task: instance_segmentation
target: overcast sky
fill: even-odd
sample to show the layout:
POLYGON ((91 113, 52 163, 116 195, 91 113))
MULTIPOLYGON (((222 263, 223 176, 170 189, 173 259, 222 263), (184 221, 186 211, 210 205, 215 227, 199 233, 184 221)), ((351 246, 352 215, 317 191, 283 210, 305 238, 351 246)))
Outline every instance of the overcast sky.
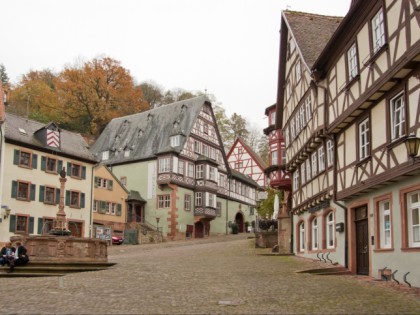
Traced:
POLYGON ((11 82, 16 83, 21 75, 31 70, 51 69, 58 72, 67 64, 73 64, 78 60, 86 61, 98 56, 108 56, 120 61, 123 67, 127 68, 138 82, 153 80, 167 89, 180 88, 194 91, 198 90, 212 93, 230 115, 235 112, 247 118, 254 127, 266 128, 264 109, 275 103, 278 63, 280 18, 281 10, 287 9, 329 15, 345 16, 351 0, 119 0, 15 0, 0 2, 2 32, 0 48, 0 63, 4 63, 11 82))

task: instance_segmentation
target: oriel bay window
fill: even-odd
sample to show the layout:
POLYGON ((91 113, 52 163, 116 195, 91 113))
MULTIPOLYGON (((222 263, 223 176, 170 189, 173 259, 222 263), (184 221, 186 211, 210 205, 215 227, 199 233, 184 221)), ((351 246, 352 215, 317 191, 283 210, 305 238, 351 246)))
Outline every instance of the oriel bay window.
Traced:
POLYGON ((195 206, 203 206, 203 193, 201 192, 196 192, 195 195, 195 206))
POLYGON ((170 172, 170 157, 165 157, 167 158, 161 158, 157 161, 159 161, 159 173, 166 173, 170 172))
POLYGON ((202 179, 204 176, 204 165, 196 165, 196 178, 198 179, 202 179))

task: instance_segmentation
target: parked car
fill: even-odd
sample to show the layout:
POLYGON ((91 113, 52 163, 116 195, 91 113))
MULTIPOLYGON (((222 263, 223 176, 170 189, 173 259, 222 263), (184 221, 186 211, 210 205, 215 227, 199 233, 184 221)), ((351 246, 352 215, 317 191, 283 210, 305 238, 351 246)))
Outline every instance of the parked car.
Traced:
POLYGON ((120 245, 124 242, 124 238, 122 236, 114 235, 116 236, 112 236, 112 244, 119 245, 120 245))

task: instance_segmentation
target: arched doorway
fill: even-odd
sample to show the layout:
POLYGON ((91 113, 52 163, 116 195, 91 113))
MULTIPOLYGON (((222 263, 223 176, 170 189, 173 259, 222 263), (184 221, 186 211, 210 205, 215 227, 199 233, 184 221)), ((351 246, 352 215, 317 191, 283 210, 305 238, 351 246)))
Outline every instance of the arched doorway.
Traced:
POLYGON ((239 233, 243 233, 244 231, 244 217, 242 213, 240 212, 238 212, 235 217, 235 221, 239 228, 239 233))
POLYGON ((199 221, 197 221, 196 223, 195 221, 194 228, 195 232, 194 237, 197 238, 203 238, 204 236, 204 226, 203 222, 199 221))

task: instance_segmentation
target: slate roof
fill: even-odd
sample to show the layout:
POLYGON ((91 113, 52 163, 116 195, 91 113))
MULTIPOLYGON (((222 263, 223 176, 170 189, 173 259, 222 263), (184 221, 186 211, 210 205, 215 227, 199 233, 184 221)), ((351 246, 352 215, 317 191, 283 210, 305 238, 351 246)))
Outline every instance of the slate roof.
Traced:
POLYGON ((51 125, 51 123, 45 124, 22 117, 8 113, 6 113, 5 128, 5 136, 6 142, 11 142, 19 144, 19 145, 31 147, 46 152, 55 152, 59 155, 68 156, 77 160, 83 160, 88 162, 95 163, 94 157, 90 151, 88 145, 84 139, 80 134, 61 129, 60 130, 60 148, 57 148, 48 146, 36 137, 37 132, 51 125))
POLYGON ((250 185, 257 188, 261 188, 261 186, 250 177, 239 172, 233 169, 231 169, 231 173, 233 178, 239 180, 243 182, 245 182, 250 185))
POLYGON ((311 69, 314 63, 340 24, 344 17, 328 16, 292 11, 283 11, 283 14, 290 29, 302 54, 304 60, 308 67, 311 69))
POLYGON ((92 147, 91 150, 99 161, 101 158, 101 153, 105 151, 110 151, 109 159, 103 162, 111 164, 129 163, 127 162, 155 158, 157 154, 161 154, 167 152, 180 152, 184 146, 185 142, 188 137, 201 109, 206 102, 210 103, 206 96, 199 96, 191 99, 181 101, 166 105, 147 111, 127 116, 116 118, 111 120, 92 147), (172 148, 170 145, 170 136, 180 134, 180 146, 172 148), (130 150, 129 157, 124 157, 124 150, 130 150))
POLYGON ((142 198, 140 192, 134 190, 130 190, 129 195, 128 193, 127 201, 137 201, 145 203, 148 202, 142 198))

